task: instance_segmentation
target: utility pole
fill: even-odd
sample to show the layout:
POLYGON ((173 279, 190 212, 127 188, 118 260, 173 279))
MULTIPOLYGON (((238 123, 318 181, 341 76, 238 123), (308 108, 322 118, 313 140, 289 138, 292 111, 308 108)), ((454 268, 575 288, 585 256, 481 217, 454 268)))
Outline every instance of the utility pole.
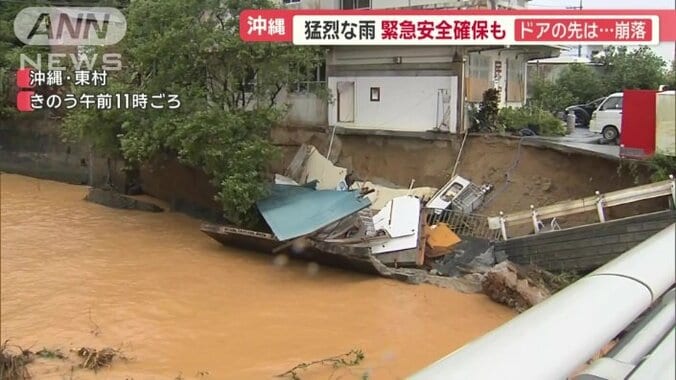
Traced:
MULTIPOLYGON (((565 8, 567 9, 573 9, 580 10, 580 12, 583 8, 582 0, 579 1, 579 6, 571 6, 565 8)), ((581 46, 583 45, 578 45, 578 57, 581 57, 581 46)))

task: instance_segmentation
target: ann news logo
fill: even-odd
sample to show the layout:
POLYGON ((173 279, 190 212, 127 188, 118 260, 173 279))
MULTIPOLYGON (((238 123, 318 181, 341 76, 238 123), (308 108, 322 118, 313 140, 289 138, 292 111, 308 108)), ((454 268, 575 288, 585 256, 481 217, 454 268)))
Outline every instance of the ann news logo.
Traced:
POLYGON ((17 38, 22 42, 28 45, 56 46, 113 45, 122 40, 126 32, 127 26, 125 17, 118 9, 107 7, 28 7, 20 11, 14 20, 14 31, 17 38))

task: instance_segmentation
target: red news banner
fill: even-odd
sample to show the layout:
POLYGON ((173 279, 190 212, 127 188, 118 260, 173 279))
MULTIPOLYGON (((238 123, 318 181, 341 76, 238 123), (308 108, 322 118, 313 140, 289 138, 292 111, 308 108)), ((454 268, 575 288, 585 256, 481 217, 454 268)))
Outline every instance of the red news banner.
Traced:
POLYGON ((661 42, 676 40, 676 10, 568 10, 562 11, 520 10, 516 11, 462 10, 373 10, 351 11, 329 10, 245 10, 240 15, 240 36, 242 40, 253 42, 291 42, 297 45, 509 45, 539 45, 544 44, 567 45, 591 44, 620 45, 655 45, 661 42))

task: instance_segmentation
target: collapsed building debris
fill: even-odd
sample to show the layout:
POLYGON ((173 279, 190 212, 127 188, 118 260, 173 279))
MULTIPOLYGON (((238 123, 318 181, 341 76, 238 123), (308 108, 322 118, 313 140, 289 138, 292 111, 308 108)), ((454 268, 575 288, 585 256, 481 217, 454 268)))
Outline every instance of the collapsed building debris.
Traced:
POLYGON ((22 349, 21 347, 8 345, 8 341, 6 339, 0 346, 0 380, 21 380, 30 378, 30 373, 28 372, 27 365, 34 361, 34 355, 31 351, 22 349))
POLYGON ((425 253, 427 257, 433 258, 449 254, 452 247, 462 241, 462 239, 452 231, 446 223, 441 223, 431 226, 426 226, 425 234, 426 236, 426 248, 425 253))
MULTIPOLYGON (((430 282, 442 284, 444 276, 461 276, 459 266, 468 264, 485 251, 492 238, 497 236, 489 227, 487 218, 471 214, 481 205, 491 186, 487 185, 479 186, 460 176, 455 176, 439 190, 427 187, 415 188, 413 179, 408 189, 400 189, 358 180, 345 168, 338 167, 319 153, 315 147, 302 145, 284 174, 276 174, 268 197, 257 202, 258 210, 267 225, 268 231, 255 231, 225 226, 203 224, 202 231, 223 244, 255 249, 276 255, 286 250, 293 256, 331 265, 380 275, 413 283, 430 282)), ((463 288, 480 290, 479 276, 463 279, 463 288)))
POLYGON ((307 184, 317 180, 317 190, 358 190, 363 193, 370 192, 367 197, 371 203, 370 209, 381 210, 391 200, 397 197, 408 195, 417 197, 424 201, 428 200, 438 189, 430 187, 410 187, 405 189, 379 184, 369 181, 363 181, 352 178, 354 174, 349 172, 347 168, 336 166, 319 152, 313 145, 302 145, 292 160, 284 175, 275 174, 275 184, 307 184))
POLYGON ((541 302, 551 295, 550 291, 544 287, 542 283, 533 279, 518 266, 508 261, 503 261, 492 268, 486 273, 482 283, 482 290, 486 294, 493 300, 511 307, 520 312, 525 310, 541 302))

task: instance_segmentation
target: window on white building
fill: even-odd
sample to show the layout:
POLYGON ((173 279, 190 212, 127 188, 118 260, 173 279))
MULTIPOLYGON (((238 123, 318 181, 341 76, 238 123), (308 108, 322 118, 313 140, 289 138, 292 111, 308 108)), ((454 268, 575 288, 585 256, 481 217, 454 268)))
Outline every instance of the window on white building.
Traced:
POLYGON ((371 0, 341 0, 341 9, 347 10, 352 9, 370 9, 371 7, 371 0))
POLYGON ((519 60, 513 59, 507 59, 507 75, 505 84, 506 100, 508 102, 522 102, 525 100, 524 91, 525 64, 519 60))
POLYGON ((316 67, 309 70, 308 71, 305 77, 306 79, 298 82, 290 86, 290 91, 296 93, 313 92, 326 85, 326 64, 327 63, 323 62, 316 67))
POLYGON ((283 4, 294 4, 299 3, 302 1, 300 0, 283 0, 283 4))
POLYGON ((370 101, 375 102, 379 102, 380 100, 380 87, 371 87, 370 90, 370 101))
POLYGON ((479 102, 482 100, 483 94, 486 90, 493 87, 493 83, 491 75, 491 64, 492 60, 488 55, 474 54, 470 54, 469 58, 466 81, 467 85, 467 99, 471 102, 479 102))

